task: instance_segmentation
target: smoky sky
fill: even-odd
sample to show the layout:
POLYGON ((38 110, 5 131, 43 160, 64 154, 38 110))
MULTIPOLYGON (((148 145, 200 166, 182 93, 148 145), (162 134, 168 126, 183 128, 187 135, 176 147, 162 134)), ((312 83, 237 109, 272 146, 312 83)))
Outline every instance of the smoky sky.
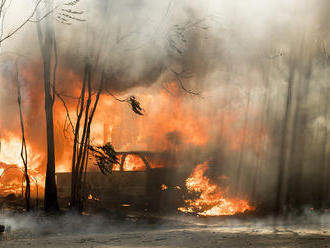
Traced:
MULTIPOLYGON (((81 1, 72 6, 65 5, 66 2, 55 2, 60 6, 52 13, 58 46, 59 60, 58 74, 71 72, 81 76, 86 60, 95 66, 94 78, 97 82, 99 71, 106 71, 107 77, 107 88, 116 91, 124 91, 134 87, 149 86, 165 78, 169 80, 175 80, 176 76, 173 71, 178 73, 188 87, 192 87, 197 91, 214 86, 214 80, 209 80, 213 76, 221 77, 226 73, 238 73, 248 67, 256 67, 269 57, 275 56, 286 48, 286 44, 291 32, 290 28, 294 29, 300 26, 300 18, 308 14, 304 7, 305 3, 297 4, 294 0, 291 4, 283 1, 228 1, 145 1, 139 0, 133 1, 81 1), (62 14, 62 9, 68 9, 82 14, 72 16, 79 20, 71 19, 68 26, 55 19, 62 14)), ((13 52, 21 54, 28 60, 40 60, 40 51, 37 38, 35 25, 29 24, 14 38, 4 45, 3 52, 13 52)), ((319 10, 316 5, 312 5, 312 15, 319 10)), ((60 76, 59 83, 71 87, 60 76)), ((43 10, 41 5, 41 14, 43 10)))

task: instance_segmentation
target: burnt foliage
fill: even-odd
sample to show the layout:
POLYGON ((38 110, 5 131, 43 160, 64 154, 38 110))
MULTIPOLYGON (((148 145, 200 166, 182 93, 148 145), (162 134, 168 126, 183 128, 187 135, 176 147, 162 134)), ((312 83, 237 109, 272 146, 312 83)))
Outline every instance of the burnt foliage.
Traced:
POLYGON ((113 166, 115 164, 119 164, 119 160, 115 150, 110 142, 109 142, 102 146, 89 146, 89 149, 92 153, 95 158, 96 162, 96 164, 104 175, 113 173, 112 172, 113 166))
POLYGON ((137 113, 135 114, 143 115, 142 111, 144 110, 142 108, 140 102, 138 102, 136 98, 134 97, 136 96, 131 96, 127 99, 129 100, 127 100, 131 107, 133 112, 137 113))

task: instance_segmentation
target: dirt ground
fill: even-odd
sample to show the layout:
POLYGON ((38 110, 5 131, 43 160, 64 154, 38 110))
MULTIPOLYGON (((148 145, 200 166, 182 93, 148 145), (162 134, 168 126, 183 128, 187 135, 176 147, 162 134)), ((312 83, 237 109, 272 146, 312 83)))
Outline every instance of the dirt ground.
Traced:
POLYGON ((11 216, 2 216, 1 221, 12 229, 2 236, 0 247, 24 247, 49 248, 58 247, 63 248, 88 247, 92 248, 123 247, 208 247, 217 247, 221 248, 232 247, 274 247, 289 248, 293 247, 330 248, 330 239, 329 216, 315 217, 303 217, 283 223, 279 221, 275 227, 271 218, 254 219, 226 218, 205 218, 178 216, 145 217, 129 216, 119 219, 114 219, 107 216, 78 216, 66 214, 60 217, 24 216, 19 215, 11 216))

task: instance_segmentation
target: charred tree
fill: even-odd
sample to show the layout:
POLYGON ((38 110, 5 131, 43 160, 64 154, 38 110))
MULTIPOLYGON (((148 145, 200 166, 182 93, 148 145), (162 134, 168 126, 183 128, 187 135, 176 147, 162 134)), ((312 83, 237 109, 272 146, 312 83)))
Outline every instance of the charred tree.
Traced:
POLYGON ((307 65, 301 67, 301 77, 302 77, 297 85, 297 90, 296 103, 293 124, 291 142, 289 163, 290 167, 288 169, 288 178, 286 200, 286 205, 288 211, 295 209, 299 212, 301 211, 301 191, 302 171, 304 163, 304 154, 306 139, 305 135, 306 135, 307 120, 308 118, 307 111, 305 107, 305 102, 308 96, 309 84, 312 72, 312 67, 309 59, 307 65))
POLYGON ((71 192, 71 208, 76 209, 82 212, 83 206, 83 177, 84 173, 87 169, 87 163, 90 140, 90 136, 91 126, 93 119, 99 100, 103 87, 105 79, 105 74, 103 71, 102 73, 99 85, 93 105, 92 104, 92 80, 91 76, 92 70, 91 64, 87 62, 85 68, 84 73, 84 77, 82 81, 82 86, 78 104, 77 107, 77 119, 74 130, 74 141, 73 148, 72 169, 71 192), (87 93, 87 99, 85 98, 87 93))
POLYGON ((276 217, 282 212, 283 192, 284 176, 286 164, 288 143, 287 138, 289 131, 289 121, 291 114, 291 110, 293 89, 296 67, 296 62, 292 54, 289 63, 289 74, 287 82, 287 91, 285 107, 284 114, 281 131, 280 144, 278 158, 278 167, 276 187, 276 191, 274 207, 274 213, 276 217))
POLYGON ((30 179, 28 173, 28 165, 27 152, 25 136, 24 124, 23 117, 21 101, 21 84, 19 76, 17 64, 16 66, 16 70, 17 76, 16 74, 17 88, 17 99, 19 110, 20 120, 21 132, 22 134, 21 151, 20 155, 24 166, 24 172, 25 184, 25 192, 26 210, 30 212, 30 179))
MULTIPOLYGON (((45 211, 58 211, 59 209, 57 198, 57 193, 55 177, 55 156, 54 137, 53 114, 53 107, 55 99, 55 81, 57 62, 57 50, 56 45, 55 34, 53 28, 52 20, 51 16, 48 16, 45 21, 44 28, 44 33, 42 30, 41 23, 37 22, 37 28, 39 43, 41 51, 43 63, 43 72, 45 105, 46 121, 47 145, 47 165, 45 186, 45 190, 44 205, 45 211)), ((51 11, 52 8, 51 3, 47 3, 46 6, 48 11, 51 11)))

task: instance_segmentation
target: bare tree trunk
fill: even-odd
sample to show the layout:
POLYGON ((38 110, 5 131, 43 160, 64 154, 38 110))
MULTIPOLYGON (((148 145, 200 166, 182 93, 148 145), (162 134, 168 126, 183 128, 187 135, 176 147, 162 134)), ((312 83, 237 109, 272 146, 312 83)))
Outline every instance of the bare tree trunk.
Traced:
POLYGON ((306 141, 305 132, 307 124, 307 112, 304 106, 304 101, 306 101, 308 95, 310 78, 311 77, 312 69, 310 61, 308 61, 307 68, 303 67, 301 69, 301 73, 303 74, 303 78, 301 79, 297 89, 296 106, 294 116, 294 120, 292 132, 292 139, 290 151, 290 164, 288 180, 288 190, 286 198, 286 204, 288 208, 293 207, 299 211, 301 211, 301 189, 302 171, 304 163, 304 155, 303 157, 306 141))
POLYGON ((26 185, 25 195, 26 205, 26 210, 30 212, 30 181, 28 173, 28 169, 27 165, 28 165, 27 155, 27 151, 25 138, 25 134, 23 116, 21 104, 21 85, 19 77, 18 68, 17 64, 16 66, 16 70, 17 76, 16 74, 17 86, 17 95, 18 95, 17 99, 19 108, 20 118, 20 122, 22 135, 21 156, 24 166, 24 174, 26 185))
POLYGON ((99 101, 100 95, 103 89, 103 85, 105 80, 105 75, 103 71, 102 73, 100 82, 92 109, 91 108, 92 98, 91 75, 91 66, 87 63, 85 69, 85 73, 81 93, 80 100, 78 105, 79 109, 75 130, 74 144, 73 151, 72 173, 71 192, 71 208, 77 210, 81 212, 83 209, 83 192, 84 192, 83 188, 85 184, 83 183, 83 179, 84 171, 86 174, 87 166, 88 152, 90 140, 90 136, 91 126, 96 109, 99 101), (85 105, 85 101, 86 85, 88 92, 88 97, 85 105), (81 119, 84 114, 84 122, 82 128, 80 125, 81 119), (80 130, 82 130, 81 139, 79 136, 80 130))
POLYGON ((77 193, 76 195, 77 189, 77 176, 76 169, 78 150, 80 143, 79 133, 80 129, 80 122, 84 111, 85 105, 85 99, 86 83, 88 79, 90 71, 90 66, 87 62, 85 68, 84 73, 84 77, 82 83, 82 87, 80 96, 79 101, 77 105, 77 119, 74 132, 73 156, 72 159, 72 169, 71 190, 71 208, 75 208, 77 204, 77 193), (79 112, 78 110, 79 107, 79 112))
POLYGON ((274 212, 275 216, 278 216, 282 210, 283 186, 286 160, 287 144, 288 146, 287 138, 289 126, 289 119, 291 114, 292 96, 292 92, 294 80, 295 68, 295 61, 291 58, 289 71, 289 75, 287 89, 287 95, 286 100, 285 111, 283 120, 282 125, 282 134, 280 144, 280 149, 279 154, 277 179, 276 192, 274 208, 274 212))
MULTIPOLYGON (((57 60, 56 44, 52 25, 52 21, 51 16, 46 18, 45 23, 45 30, 43 35, 40 23, 37 23, 37 27, 39 42, 41 50, 43 61, 44 81, 45 103, 46 122, 47 136, 47 166, 45 188, 45 192, 44 205, 45 211, 58 211, 59 209, 57 198, 57 194, 55 176, 55 155, 54 138, 53 115, 53 106, 55 98, 55 76, 56 72, 57 60), (54 48, 54 57, 53 82, 51 82, 52 66, 52 51, 54 48)), ((51 4, 48 2, 47 7, 50 12, 51 9, 51 4)))

